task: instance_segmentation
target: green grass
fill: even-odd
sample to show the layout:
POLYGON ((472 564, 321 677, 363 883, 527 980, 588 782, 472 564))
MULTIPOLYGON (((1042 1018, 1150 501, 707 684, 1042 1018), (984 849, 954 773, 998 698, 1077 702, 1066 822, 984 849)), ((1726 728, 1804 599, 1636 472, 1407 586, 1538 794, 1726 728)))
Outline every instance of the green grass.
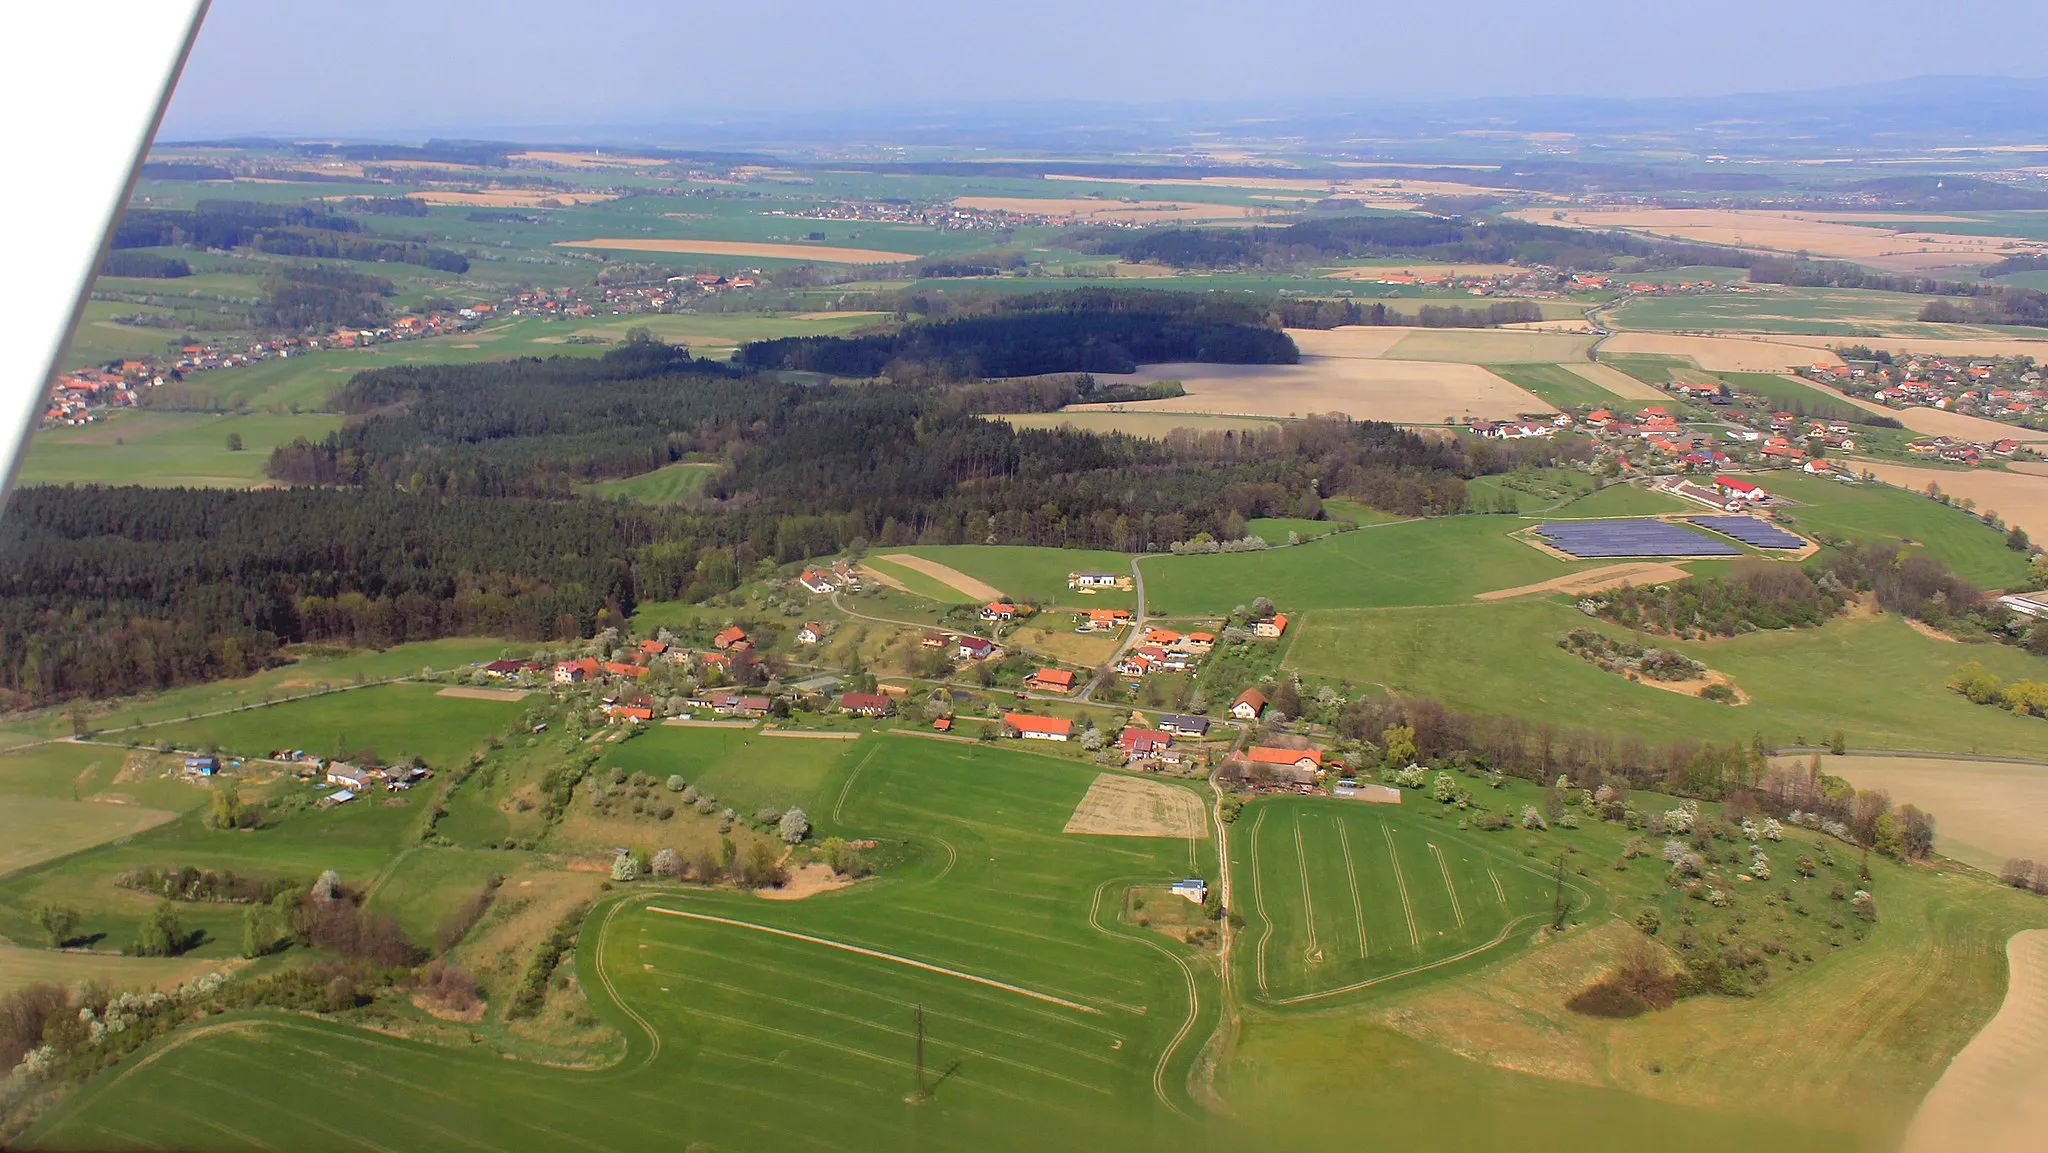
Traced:
POLYGON ((1872 419, 1873 414, 1848 403, 1836 396, 1793 377, 1778 374, 1724 372, 1719 375, 1732 387, 1754 393, 1773 410, 1790 411, 1802 416, 1826 420, 1837 420, 1860 425, 1872 419))
POLYGON ((1631 329, 1701 331, 1712 330, 1826 334, 1850 336, 1886 330, 1916 320, 1926 298, 1909 294, 1862 290, 1810 288, 1775 288, 1768 291, 1737 294, 1686 295, 1638 298, 1624 303, 1614 312, 1617 325, 1631 329))
POLYGON ((1556 507, 1593 491, 1595 480, 1591 475, 1575 469, 1555 468, 1534 469, 1525 467, 1512 472, 1475 477, 1467 482, 1468 504, 1475 510, 1492 512, 1504 505, 1522 513, 1540 512, 1556 507))
POLYGON ((987 583, 1018 599, 1071 608, 1134 608, 1132 593, 1106 590, 1087 595, 1067 588, 1067 573, 1077 571, 1104 571, 1122 574, 1129 571, 1131 555, 1117 552, 997 545, 954 545, 872 549, 869 557, 899 552, 927 558, 987 583))
POLYGON ((1729 677, 1751 697, 1751 704, 1733 707, 1627 681, 1556 647, 1555 639, 1573 627, 1596 627, 1620 637, 1625 631, 1598 624, 1561 602, 1521 601, 1375 612, 1315 612, 1306 618, 1287 662, 1304 676, 1435 698, 1467 712, 1514 715, 1559 726, 1637 733, 1653 741, 1701 740, 1744 741, 1759 732, 1774 746, 1819 741, 1840 727, 1852 746, 2048 757, 2048 724, 1976 706, 1946 688, 1945 680, 1964 660, 1977 659, 2008 677, 2048 674, 2048 661, 1993 645, 1963 646, 1924 637, 1896 618, 1837 619, 1816 630, 1770 632, 1720 641, 1670 645, 1729 677))
POLYGON ((243 1139, 294 1147, 310 1129, 407 1149, 444 1139, 450 1126, 492 1149, 554 1147, 565 1127, 608 1146, 700 1144, 723 1148, 1043 1148, 1045 1125, 1057 1118, 1067 1147, 1146 1148, 1177 1144, 1203 1132, 1172 1110, 1194 1111, 1183 1084, 1214 1017, 1216 984, 1198 953, 1116 921, 1120 881, 1158 883, 1215 864, 1205 842, 1065 836, 1059 830, 1096 772, 1020 752, 888 737, 839 773, 847 799, 827 824, 850 834, 910 839, 910 860, 888 879, 794 904, 702 891, 635 891, 591 920, 576 958, 586 988, 632 1045, 623 1069, 581 1073, 506 1062, 489 1052, 436 1050, 302 1018, 257 1017, 258 1027, 194 1035, 160 1060, 110 1072, 46 1117, 27 1138, 31 1148, 67 1149, 107 1143, 202 1147, 219 1142, 215 1110, 192 1097, 193 1085, 235 1085, 234 1127, 243 1139), (932 1103, 910 1106, 913 1005, 924 1007, 932 1103), (1008 989, 750 928, 754 924, 869 949, 1010 985, 1008 989), (376 1081, 378 1092, 367 1099, 327 1091, 335 1076, 376 1081), (665 915, 650 908, 675 909, 742 925, 665 915))
POLYGON ((1490 371, 1529 391, 1548 404, 1561 409, 1605 406, 1623 402, 1615 394, 1558 364, 1495 365, 1490 371))
POLYGON ((579 492, 607 499, 622 499, 634 502, 656 504, 679 503, 702 491, 705 483, 717 466, 709 463, 683 462, 632 477, 581 486, 579 492))
POLYGON ((169 485, 205 487, 246 487, 266 481, 263 469, 274 447, 299 436, 318 439, 340 427, 340 417, 322 414, 210 414, 143 410, 117 412, 93 426, 40 429, 35 433, 21 467, 21 483, 79 483, 169 485), (227 436, 240 435, 242 449, 229 450, 227 436))
POLYGON ((1631 484, 1610 484, 1605 487, 1543 513, 1546 518, 1557 519, 1645 516, 1688 511, 1695 507, 1679 498, 1631 484))
POLYGON ((427 947, 434 943, 436 930, 469 898, 480 891, 487 877, 508 875, 529 857, 521 853, 473 851, 459 848, 422 846, 395 856, 371 898, 369 907, 394 915, 410 940, 427 947))
POLYGON ((1285 544, 1288 532, 1294 532, 1304 541, 1332 533, 1340 527, 1335 518, 1328 520, 1311 520, 1299 518, 1257 518, 1247 522, 1247 531, 1275 544, 1285 544))
MULTIPOLYGON (((1243 968, 1249 993, 1270 1004, 1307 1003, 1430 972, 1425 966, 1456 964, 1461 954, 1523 944, 1511 929, 1550 912, 1550 879, 1482 834, 1455 831, 1412 811, 1424 798, 1411 794, 1401 806, 1287 798, 1260 803, 1239 822, 1232 838, 1233 874, 1241 890, 1240 907, 1250 917, 1243 968)), ((1583 892, 1574 898, 1581 906, 1591 900, 1583 892)))
POLYGON ((1780 510, 1780 515, 1800 531, 1844 538, 1894 542, 1911 541, 1981 588, 2009 588, 2028 577, 2026 557, 2005 547, 2004 535, 1967 513, 1912 492, 1876 484, 1851 484, 1789 472, 1771 474, 1767 486, 1773 494, 1798 502, 1796 507, 1780 510))
POLYGON ((372 750, 386 762, 410 755, 422 757, 431 768, 445 770, 461 762, 489 737, 503 731, 521 716, 517 703, 438 696, 439 685, 400 683, 350 690, 189 722, 172 722, 145 730, 148 740, 168 740, 180 748, 196 748, 210 743, 231 754, 265 757, 274 749, 293 748, 324 756, 336 755, 337 750, 372 750))
POLYGON ((1298 612, 1310 609, 1463 603, 1482 591, 1545 581, 1585 567, 1556 560, 1507 535, 1525 526, 1521 520, 1499 516, 1464 516, 1385 525, 1337 535, 1293 549, 1186 557, 1162 557, 1144 562, 1149 613, 1171 615, 1226 612, 1263 594, 1284 611, 1298 612))
MULTIPOLYGON (((165 722, 227 709, 259 704, 271 697, 282 697, 355 682, 415 674, 426 668, 446 670, 497 658, 509 651, 505 641, 488 638, 451 638, 398 645, 386 650, 354 652, 336 656, 310 655, 247 677, 203 683, 97 703, 87 717, 95 730, 165 722)), ((71 735, 70 718, 67 709, 53 708, 14 716, 0 732, 0 744, 71 735)), ((510 651, 523 657, 533 650, 514 648, 510 651)))
POLYGON ((974 599, 964 592, 936 578, 898 563, 870 555, 863 559, 863 564, 896 581, 906 592, 941 605, 970 604, 974 599))
POLYGON ((872 742, 772 737, 752 729, 657 726, 615 749, 605 763, 631 772, 645 772, 662 779, 677 773, 704 794, 717 796, 720 807, 732 806, 750 819, 761 807, 802 808, 814 817, 831 800, 820 793, 826 779, 848 765, 873 748, 872 742))

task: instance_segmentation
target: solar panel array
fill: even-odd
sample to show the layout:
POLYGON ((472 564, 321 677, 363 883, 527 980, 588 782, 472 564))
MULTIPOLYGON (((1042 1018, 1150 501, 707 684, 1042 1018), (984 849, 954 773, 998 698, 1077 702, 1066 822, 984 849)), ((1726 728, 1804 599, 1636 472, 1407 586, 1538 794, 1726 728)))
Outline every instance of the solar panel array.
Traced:
POLYGON ((1682 524, 1650 519, 1623 519, 1549 523, 1537 527, 1536 532, 1559 550, 1581 559, 1668 556, 1740 556, 1741 550, 1721 540, 1706 536, 1682 524))
POLYGON ((1804 547, 1807 542, 1797 535, 1753 517, 1743 516, 1708 516, 1690 518, 1694 523, 1757 548, 1794 550, 1804 547))

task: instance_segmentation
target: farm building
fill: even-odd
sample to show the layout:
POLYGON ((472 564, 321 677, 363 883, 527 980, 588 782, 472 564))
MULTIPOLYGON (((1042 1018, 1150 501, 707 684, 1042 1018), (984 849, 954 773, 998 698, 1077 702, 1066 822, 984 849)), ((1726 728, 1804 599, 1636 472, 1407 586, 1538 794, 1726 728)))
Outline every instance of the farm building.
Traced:
POLYGON ((750 645, 748 634, 737 626, 729 626, 715 635, 713 642, 714 647, 722 651, 744 648, 750 645))
POLYGON ((835 589, 831 574, 824 570, 813 568, 806 568, 800 576, 799 583, 813 594, 831 594, 835 589))
POLYGON ((1276 614, 1272 617, 1253 622, 1252 629, 1254 635, 1263 638, 1272 639, 1282 637, 1288 625, 1288 618, 1286 614, 1276 614))
POLYGON ((654 713, 652 707, 614 703, 604 706, 604 710, 610 718, 616 721, 631 721, 648 722, 653 719, 654 713))
POLYGON ((894 708, 893 702, 886 696, 874 693, 850 692, 843 695, 840 700, 840 708, 847 713, 864 717, 876 718, 888 715, 894 708))
POLYGON ((815 645, 821 642, 824 636, 824 625, 813 622, 805 622, 801 627, 796 635, 798 643, 806 645, 815 645))
POLYGON ((1063 742, 1070 739, 1073 726, 1071 720, 1015 713, 1009 713, 1004 716, 1005 728, 1016 732, 1021 738, 1059 741, 1063 742))
POLYGON ((1127 589, 1132 587, 1132 578, 1128 575, 1093 571, 1068 573, 1068 588, 1080 590, 1127 589))
POLYGON ((1077 617, 1077 628, 1081 631, 1092 631, 1113 632, 1131 621, 1132 615, 1128 610, 1089 610, 1077 617))
POLYGON ((1716 475, 1713 480, 1716 486, 1733 499, 1747 501, 1759 501, 1768 500, 1770 495, 1762 486, 1742 479, 1725 475, 1716 475))
POLYGON ((596 678, 601 672, 601 664, 594 658, 586 657, 578 660, 557 662, 553 667, 552 678, 555 684, 573 684, 596 678))
POLYGON ((1247 721, 1256 720, 1266 707, 1267 701, 1265 695, 1256 689, 1246 689, 1231 705, 1231 715, 1238 719, 1247 721))
POLYGON ((1175 714, 1162 714, 1157 723, 1158 730, 1171 734, 1200 737, 1206 735, 1211 722, 1204 717, 1175 714))
POLYGON ((526 667, 526 663, 515 660, 499 660, 488 663, 482 667, 482 671, 488 676, 502 678, 516 676, 526 667))
POLYGON ((1199 878, 1190 878, 1173 883, 1169 890, 1175 895, 1180 896, 1198 905, 1205 902, 1207 894, 1207 887, 1205 881, 1199 878))
POLYGON ((1134 726, 1127 726, 1122 730, 1116 745, 1128 758, 1148 757, 1169 747, 1173 736, 1165 731, 1134 726))
POLYGON ((337 762, 329 764, 325 777, 327 783, 346 789, 360 792, 370 787, 374 777, 369 771, 337 762))
POLYGON ((1050 668, 1041 668, 1028 679, 1030 687, 1045 691, 1067 693, 1075 687, 1075 673, 1070 670, 1050 668))
POLYGON ((1298 749, 1255 746, 1246 751, 1246 759, 1253 764, 1288 766, 1313 771, 1321 768, 1322 763, 1321 751, 1314 749, 1298 749))
POLYGON ((220 770, 220 759, 212 754, 185 758, 183 768, 186 773, 207 776, 216 775, 220 770))

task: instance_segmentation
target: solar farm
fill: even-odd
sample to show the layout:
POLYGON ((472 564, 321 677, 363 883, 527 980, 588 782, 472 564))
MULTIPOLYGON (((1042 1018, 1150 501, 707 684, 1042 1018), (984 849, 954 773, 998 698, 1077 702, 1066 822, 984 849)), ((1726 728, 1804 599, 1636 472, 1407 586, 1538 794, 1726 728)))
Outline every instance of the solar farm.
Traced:
POLYGON ((1809 543, 1799 536, 1754 517, 1744 516, 1706 516, 1691 518, 1692 523, 1759 549, 1796 550, 1804 547, 1809 543))
POLYGON ((1534 531, 1549 546, 1579 559, 1658 557, 1731 557, 1743 555, 1740 549, 1722 539, 1707 536, 1684 524, 1650 518, 1544 523, 1534 531))

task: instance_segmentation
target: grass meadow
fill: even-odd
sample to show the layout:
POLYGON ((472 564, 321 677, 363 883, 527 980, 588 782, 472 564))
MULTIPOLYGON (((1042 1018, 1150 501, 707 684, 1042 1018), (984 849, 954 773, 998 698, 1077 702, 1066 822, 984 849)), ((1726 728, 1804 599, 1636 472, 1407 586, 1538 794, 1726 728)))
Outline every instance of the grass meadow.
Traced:
POLYGON ((587 1073, 505 1062, 490 1052, 442 1050, 300 1018, 252 1017, 186 1032, 162 1058, 111 1071, 49 1116, 27 1136, 29 1148, 64 1149, 107 1145, 301 1147, 369 1143, 395 1150, 455 1139, 479 1151, 645 1143, 713 1148, 1039 1148, 1056 1128, 1066 1148, 1172 1148, 1201 1134, 1184 1083, 1218 1005, 1214 976, 1200 952, 1117 922, 1117 883, 1156 883, 1215 865, 1207 841, 1068 836, 1059 831, 1096 772, 1023 752, 878 736, 856 762, 837 769, 828 830, 908 841, 909 863, 883 880, 789 904, 739 894, 645 888, 620 897, 591 918, 576 959, 585 987, 630 1038, 624 1067, 587 1073), (912 1105, 915 1010, 923 1007, 930 1100, 912 1105), (336 1083, 374 1092, 335 1093, 336 1083))
POLYGON ((1597 407, 1624 403, 1622 398, 1560 364, 1513 364, 1494 366, 1491 371, 1512 383, 1527 390, 1554 407, 1567 410, 1580 407, 1597 407))
POLYGON ((631 477, 581 486, 580 492, 606 499, 622 499, 633 502, 655 504, 671 504, 680 503, 702 491, 705 483, 717 466, 709 463, 681 462, 631 477))
POLYGON ((1910 491, 1876 484, 1851 484, 1786 472, 1767 478, 1770 491, 1797 504, 1778 513, 1781 518, 1803 533, 1898 543, 1910 542, 1944 562, 1959 575, 1983 588, 2008 588, 2027 577, 2028 565, 2025 556, 2006 547, 2004 534, 1980 522, 1970 514, 1910 491))
POLYGON ((718 796, 720 804, 750 814, 764 807, 805 809, 815 820, 822 803, 828 800, 821 792, 827 779, 850 764, 873 749, 871 742, 771 737, 757 729, 659 726, 613 749, 605 764, 662 778, 676 774, 705 794, 718 796))
POLYGON ((1090 594, 1067 589, 1067 573, 1075 571, 1101 571, 1123 574, 1129 572, 1131 555, 1107 551, 1073 550, 1000 545, 953 545, 949 546, 915 546, 875 550, 884 553, 901 552, 935 561, 989 584, 1018 599, 1071 608, 1135 608, 1133 593, 1105 590, 1090 594))
POLYGON ((240 488, 265 483, 264 469, 273 448, 300 436, 315 440, 340 427, 341 417, 324 414, 215 414, 144 410, 118 412, 101 422, 86 426, 39 429, 34 434, 20 471, 20 483, 81 483, 240 488), (240 435, 242 449, 228 449, 227 437, 240 435))
POLYGON ((1550 580, 1588 566, 1557 560, 1508 536, 1526 523, 1504 516, 1462 516, 1388 524, 1332 536, 1300 547, 1240 553, 1149 559, 1144 563, 1148 612, 1157 615, 1219 614, 1264 594, 1284 611, 1464 603, 1480 592, 1550 580))
POLYGON ((1819 742, 1840 727, 1852 746, 2048 757, 2048 724, 1971 704, 1946 688, 1946 678, 1965 660, 1978 659, 2007 678, 2041 677, 2048 662, 2004 646, 1965 646, 1925 637, 1897 618, 1841 618, 1817 629, 1776 631, 1720 640, 1668 645, 1728 676, 1751 700, 1732 707, 1626 680, 1557 647, 1556 638, 1575 627, 1591 627, 1624 638, 1625 630, 1595 622, 1557 600, 1525 600, 1385 611, 1317 611, 1306 616, 1287 663, 1303 676, 1434 698, 1461 710, 1638 734, 1655 741, 1694 739, 1745 741, 1758 732, 1774 745, 1819 742))
POLYGON ((445 770, 460 762, 488 738, 503 731, 522 715, 516 702, 438 696, 439 684, 397 683, 339 692, 188 722, 174 722, 144 730, 147 738, 167 740, 184 749, 211 745, 234 755, 262 757, 277 749, 298 749, 324 756, 372 751, 386 763, 404 756, 419 756, 432 768, 445 770))

